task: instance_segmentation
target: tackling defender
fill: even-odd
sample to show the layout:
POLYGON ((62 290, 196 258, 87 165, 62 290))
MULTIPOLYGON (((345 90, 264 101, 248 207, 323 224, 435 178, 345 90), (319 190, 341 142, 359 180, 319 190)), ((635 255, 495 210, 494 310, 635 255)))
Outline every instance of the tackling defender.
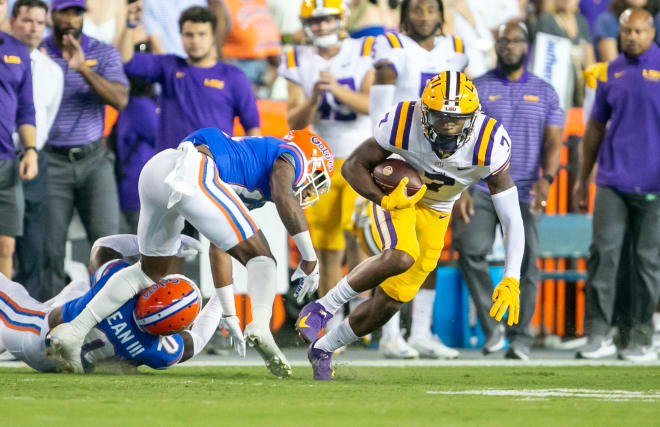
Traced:
MULTIPOLYGON (((378 37, 374 49, 375 81, 370 94, 370 117, 375 128, 388 110, 398 102, 419 99, 429 79, 443 71, 464 71, 469 62, 466 47, 461 39, 453 35, 443 34, 442 29, 444 22, 444 6, 442 0, 404 0, 401 5, 400 27, 403 34, 391 32, 378 37)), ((419 356, 433 358, 458 358, 459 352, 444 345, 437 336, 431 334, 431 321, 435 296, 435 273, 433 272, 415 297, 412 308, 411 336, 407 344, 401 335, 399 314, 395 315, 384 327, 379 350, 385 357, 396 358, 411 358, 419 356)))
POLYGON ((398 311, 402 303, 412 299, 430 272, 435 269, 442 249, 453 203, 467 187, 481 179, 485 179, 504 232, 506 259, 504 277, 493 292, 493 306, 490 312, 499 322, 508 309, 508 325, 517 323, 519 308, 519 277, 524 248, 524 232, 516 188, 508 172, 511 144, 506 130, 495 120, 481 113, 477 90, 464 73, 447 71, 434 77, 426 86, 420 100, 401 102, 380 121, 373 137, 366 140, 346 161, 342 170, 347 180, 359 194, 368 199, 372 233, 382 252, 364 262, 346 276, 324 297, 305 306, 296 323, 298 332, 310 342, 308 357, 313 367, 315 380, 331 380, 334 375, 331 362, 333 351, 380 327, 398 311), (414 195, 408 198, 404 189, 409 179, 403 178, 395 190, 387 195, 376 185, 370 175, 373 168, 393 154, 401 156, 419 172, 426 184, 414 195), (348 319, 320 339, 316 340, 319 332, 340 306, 359 293, 377 287, 374 296, 351 313, 348 319))
MULTIPOLYGON (((347 9, 341 0, 306 0, 301 4, 300 15, 304 30, 311 43, 307 46, 296 46, 285 52, 279 70, 280 75, 287 79, 288 99, 287 105, 288 121, 291 129, 302 129, 309 126, 328 143, 333 152, 336 168, 340 169, 344 160, 356 148, 358 143, 370 136, 372 131, 368 115, 369 103, 369 91, 373 81, 372 50, 375 37, 371 36, 358 39, 344 38, 347 9)), ((347 241, 345 234, 350 227, 350 218, 357 194, 348 184, 339 172, 333 175, 329 193, 316 204, 305 211, 310 228, 313 244, 319 258, 320 267, 319 296, 325 295, 341 278, 344 253, 350 269, 359 262, 358 246, 352 241, 347 241)), ((330 329, 344 318, 338 314, 325 329, 330 329)))
POLYGON ((274 376, 289 377, 291 368, 273 338, 269 327, 276 286, 276 265, 265 237, 248 213, 248 207, 255 208, 272 199, 285 226, 301 253, 302 260, 292 278, 301 280, 295 294, 314 292, 318 286, 318 266, 302 208, 312 204, 329 188, 333 165, 332 152, 320 138, 307 131, 292 131, 282 139, 271 137, 229 137, 218 129, 206 128, 192 133, 175 149, 163 150, 146 163, 140 175, 139 188, 141 207, 138 230, 141 261, 115 275, 74 320, 59 326, 51 332, 51 339, 57 343, 62 357, 76 373, 82 370, 79 354, 83 338, 94 325, 113 312, 126 301, 168 273, 180 241, 180 233, 186 219, 211 241, 211 264, 217 293, 224 313, 234 315, 235 309, 231 281, 223 283, 216 279, 229 269, 229 254, 246 266, 248 276, 247 291, 251 300, 253 321, 245 328, 245 339, 258 350, 274 376))
MULTIPOLYGON (((91 287, 89 282, 73 282, 67 286, 54 298, 45 303, 41 303, 32 298, 21 285, 0 275, 0 344, 14 356, 36 370, 43 372, 53 372, 58 370, 58 362, 47 357, 49 330, 75 316, 98 291, 103 288, 110 278, 129 265, 125 259, 140 254, 137 250, 137 235, 119 235, 101 238, 94 244, 90 260, 90 268, 94 273, 91 278, 91 287)), ((134 316, 138 296, 125 303, 115 312, 94 327, 86 337, 81 356, 86 373, 103 361, 124 362, 134 366, 145 365, 155 369, 164 369, 187 360, 200 352, 212 336, 221 320, 221 310, 215 294, 196 318, 190 318, 190 313, 185 316, 184 323, 195 321, 191 329, 171 335, 156 336, 148 333, 139 326, 134 316)), ((178 255, 184 255, 198 249, 199 242, 186 236, 178 255)), ((191 295, 190 301, 180 301, 167 306, 165 310, 180 309, 182 303, 186 305, 199 299, 199 295, 191 295)), ((244 343, 235 342, 237 352, 244 354, 245 347, 244 343)), ((170 316, 166 315, 158 320, 167 322, 170 316)), ((238 322, 233 327, 238 328, 238 322)))

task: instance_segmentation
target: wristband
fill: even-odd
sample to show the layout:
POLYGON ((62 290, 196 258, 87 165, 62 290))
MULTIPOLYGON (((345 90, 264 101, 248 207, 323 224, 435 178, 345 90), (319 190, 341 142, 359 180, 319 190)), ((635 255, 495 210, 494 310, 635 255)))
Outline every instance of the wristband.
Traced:
POLYGON ((131 22, 127 20, 126 23, 126 27, 131 29, 135 29, 139 24, 140 23, 131 23, 131 22))
POLYGON ((316 253, 313 246, 312 242, 311 237, 308 230, 301 232, 292 237, 304 261, 317 261, 316 253))
POLYGON ((552 185, 554 181, 554 177, 552 175, 548 174, 544 174, 543 173, 542 178, 547 180, 548 181, 550 185, 552 185))
POLYGON ((35 146, 27 146, 29 147, 24 147, 24 153, 25 153, 30 150, 34 150, 36 154, 37 153, 38 155, 38 151, 35 146))
POLYGON ((219 299, 222 310, 222 314, 225 316, 232 316, 236 315, 236 312, 234 296, 233 286, 232 284, 218 288, 214 288, 219 299))

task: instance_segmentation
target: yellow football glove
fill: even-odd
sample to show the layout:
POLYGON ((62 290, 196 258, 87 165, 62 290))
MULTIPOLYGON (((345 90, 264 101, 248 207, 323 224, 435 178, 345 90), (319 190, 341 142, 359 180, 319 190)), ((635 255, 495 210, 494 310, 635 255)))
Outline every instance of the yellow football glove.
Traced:
POLYGON ((519 281, 510 277, 504 277, 494 290, 492 296, 493 305, 489 313, 489 315, 499 321, 501 320, 508 308, 509 312, 507 321, 508 327, 518 323, 520 307, 520 301, 519 296, 520 292, 519 287, 519 281))
POLYGON ((409 181, 408 177, 403 177, 395 189, 388 195, 383 196, 379 205, 384 209, 390 211, 397 209, 404 209, 413 206, 419 202, 425 194, 427 188, 424 184, 411 198, 407 197, 405 187, 409 181))

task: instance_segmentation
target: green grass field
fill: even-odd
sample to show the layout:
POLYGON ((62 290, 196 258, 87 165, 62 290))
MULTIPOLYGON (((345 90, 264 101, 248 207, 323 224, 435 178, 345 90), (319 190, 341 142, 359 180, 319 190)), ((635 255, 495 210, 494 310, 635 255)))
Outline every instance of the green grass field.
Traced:
POLYGON ((270 376, 263 367, 223 367, 193 368, 179 367, 159 372, 146 369, 135 375, 98 374, 86 376, 37 373, 27 368, 0 368, 0 426, 60 426, 298 426, 434 426, 467 425, 508 427, 529 426, 627 426, 660 425, 660 367, 404 367, 388 368, 340 366, 337 370, 337 381, 330 383, 316 383, 310 380, 311 368, 296 367, 292 379, 280 380, 270 376), (486 390, 494 396, 477 395, 486 390))

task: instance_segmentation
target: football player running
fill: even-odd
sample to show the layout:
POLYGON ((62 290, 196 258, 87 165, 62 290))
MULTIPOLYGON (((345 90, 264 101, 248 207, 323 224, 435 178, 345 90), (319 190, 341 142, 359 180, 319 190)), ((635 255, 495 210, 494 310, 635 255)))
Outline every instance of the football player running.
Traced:
MULTIPOLYGON (((369 90, 373 81, 372 50, 375 37, 371 36, 358 39, 344 38, 346 10, 342 0, 304 0, 301 7, 300 16, 305 33, 312 45, 294 47, 284 53, 279 72, 288 82, 288 101, 287 106, 289 126, 293 129, 302 129, 308 126, 328 143, 335 157, 335 168, 340 169, 344 160, 357 146, 356 141, 362 141, 371 135, 372 130, 368 114, 369 106, 369 90)), ((313 245, 317 252, 320 266, 319 296, 325 295, 342 277, 342 263, 345 250, 349 266, 358 264, 357 243, 346 241, 346 232, 350 227, 351 215, 357 194, 346 182, 340 173, 334 173, 329 193, 316 204, 305 211, 310 228, 313 245)), ((339 311, 325 330, 330 330, 343 319, 343 311, 339 311)), ((302 303, 304 295, 300 293, 298 302, 302 303)))
MULTIPOLYGON (((176 149, 163 150, 148 161, 140 174, 139 189, 141 208, 138 229, 140 261, 116 274, 76 318, 53 329, 50 336, 57 345, 61 356, 75 373, 82 370, 79 354, 83 339, 94 325, 111 314, 124 303, 168 273, 180 242, 180 233, 186 220, 211 241, 211 266, 217 293, 223 312, 228 315, 236 315, 231 280, 230 255, 247 267, 247 291, 251 301, 253 321, 244 330, 246 341, 256 348, 273 374, 280 377, 289 377, 291 369, 284 355, 275 343, 269 328, 276 286, 276 264, 265 237, 247 211, 273 200, 285 227, 301 252, 302 260, 294 274, 299 280, 295 295, 313 293, 318 286, 318 266, 302 207, 311 205, 329 188, 333 167, 332 152, 319 137, 307 131, 292 131, 282 139, 271 137, 230 137, 214 127, 192 132, 176 149)), ((230 331, 233 339, 241 339, 230 331)))
POLYGON ((305 306, 296 324, 298 331, 310 341, 308 356, 317 380, 333 379, 332 352, 383 325, 400 309, 401 304, 413 298, 430 272, 435 269, 442 249, 453 203, 467 187, 481 179, 487 181, 504 234, 506 260, 504 277, 493 292, 493 304, 490 314, 500 321, 508 309, 508 325, 517 323, 519 308, 519 277, 524 248, 524 232, 516 188, 508 172, 511 144, 506 130, 495 120, 481 113, 477 90, 464 73, 447 71, 435 76, 426 86, 420 100, 401 102, 385 115, 375 130, 374 137, 368 139, 349 156, 342 169, 349 184, 370 203, 368 208, 373 236, 382 252, 362 263, 345 277, 324 297, 305 306), (373 168, 393 154, 401 156, 419 172, 426 184, 409 198, 404 189, 409 179, 404 178, 390 194, 385 194, 374 182, 370 175, 373 168), (376 287, 373 297, 361 305, 340 325, 316 341, 316 336, 338 308, 359 293, 376 287))
MULTIPOLYGON (((468 65, 468 56, 465 52, 466 48, 461 39, 455 36, 443 34, 442 30, 444 23, 444 6, 442 0, 404 0, 401 5, 400 26, 402 33, 389 32, 378 38, 375 47, 374 67, 376 71, 374 84, 370 96, 370 114, 374 128, 393 104, 403 101, 418 99, 430 79, 442 71, 464 71, 468 65)), ((433 358, 458 358, 459 352, 444 345, 437 336, 431 334, 431 323, 435 293, 435 271, 429 277, 413 302, 411 333, 408 343, 401 336, 399 314, 395 315, 383 328, 383 336, 380 343, 379 350, 383 356, 391 358, 413 358, 419 356, 433 358)))
MULTIPOLYGON (((19 360, 23 361, 34 369, 43 372, 59 371, 58 361, 48 358, 48 334, 50 329, 75 316, 98 291, 102 289, 111 277, 130 265, 126 259, 140 254, 137 249, 137 235, 116 235, 96 240, 90 257, 91 283, 78 281, 68 285, 55 297, 44 304, 31 298, 23 286, 0 275, 0 344, 19 360)), ((177 323, 183 316, 183 324, 194 322, 190 329, 169 335, 152 335, 139 325, 134 314, 139 296, 134 297, 97 325, 86 335, 81 355, 85 372, 90 372, 102 362, 124 362, 131 366, 145 365, 155 369, 164 369, 186 360, 199 353, 212 336, 221 320, 222 313, 217 296, 213 296, 199 314, 188 306, 201 303, 201 297, 194 284, 183 276, 172 275, 194 290, 189 297, 164 306, 164 310, 177 310, 177 323)), ((199 242, 183 235, 179 256, 197 252, 199 242)), ((237 351, 245 355, 245 342, 234 341, 237 351)), ((240 330, 238 323, 230 319, 223 326, 240 330)), ((159 322, 169 322, 171 316, 164 315, 159 322)), ((168 289, 169 284, 164 281, 156 286, 168 289)))

